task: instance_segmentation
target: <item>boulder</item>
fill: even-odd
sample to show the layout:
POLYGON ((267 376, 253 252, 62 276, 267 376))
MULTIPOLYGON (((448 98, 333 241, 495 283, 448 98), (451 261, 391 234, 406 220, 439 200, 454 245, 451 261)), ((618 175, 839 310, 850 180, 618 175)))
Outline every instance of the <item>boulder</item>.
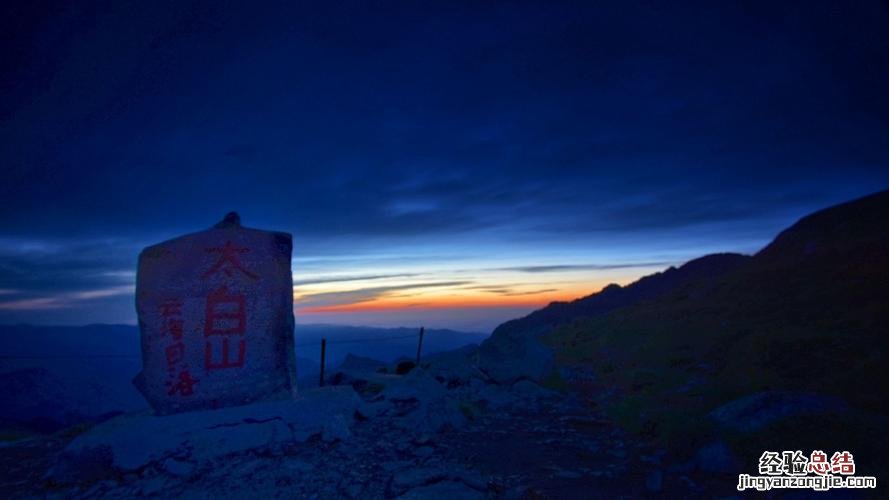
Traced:
POLYGON ((328 441, 348 438, 353 416, 361 401, 353 389, 347 387, 328 387, 307 392, 297 399, 289 401, 272 401, 222 409, 188 412, 165 416, 157 416, 147 412, 119 416, 95 427, 74 439, 59 456, 49 476, 58 481, 73 481, 95 479, 136 471, 153 466, 170 469, 172 459, 177 470, 187 470, 229 454, 252 450, 267 449, 305 440, 316 434, 328 441))
POLYGON ((408 495, 407 498, 451 498, 448 493, 454 495, 458 498, 484 498, 481 492, 487 490, 487 482, 485 478, 459 465, 451 464, 438 464, 433 466, 423 467, 408 467, 395 472, 388 486, 390 495, 408 495))
POLYGON ((480 346, 478 354, 478 367, 490 378, 500 383, 510 383, 525 378, 537 381, 541 380, 552 371, 554 360, 553 350, 543 344, 537 335, 520 331, 503 331, 496 332, 480 346))
POLYGON ((837 412, 843 412, 847 410, 847 405, 841 400, 835 397, 809 393, 782 391, 766 391, 757 393, 731 401, 712 411, 708 417, 719 426, 726 429, 742 432, 753 432, 758 431, 774 423, 799 416, 837 412))
POLYGON ((372 358, 355 355, 349 352, 337 369, 339 371, 350 373, 376 372, 381 368, 387 367, 387 363, 372 358))
POLYGON ((347 383, 364 387, 371 385, 381 387, 380 391, 361 406, 360 413, 364 416, 392 419, 392 424, 403 429, 420 433, 435 433, 450 428, 459 428, 467 423, 467 417, 459 399, 450 395, 445 387, 423 369, 416 369, 403 376, 388 374, 366 374, 367 380, 351 380, 347 383))
POLYGON ((479 345, 468 345, 460 348, 431 355, 422 363, 429 373, 450 383, 467 383, 474 379, 487 379, 486 375, 479 369, 479 345))

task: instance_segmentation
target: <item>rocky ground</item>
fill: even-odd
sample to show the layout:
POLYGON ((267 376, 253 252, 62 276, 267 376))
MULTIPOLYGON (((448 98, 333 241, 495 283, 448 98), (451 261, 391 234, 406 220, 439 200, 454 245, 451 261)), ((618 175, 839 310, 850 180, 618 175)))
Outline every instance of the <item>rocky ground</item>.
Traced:
MULTIPOLYGON (((648 495, 682 497, 731 495, 735 486, 731 477, 701 476, 692 464, 680 473, 665 463, 664 452, 626 434, 596 411, 597 400, 572 393, 549 391, 528 380, 500 386, 478 377, 448 378, 429 369, 418 369, 408 374, 350 373, 333 377, 340 387, 313 391, 352 402, 345 393, 355 389, 355 409, 345 427, 330 426, 323 418, 289 426, 293 433, 267 432, 282 419, 261 417, 271 410, 243 407, 235 424, 207 423, 216 416, 201 416, 202 425, 175 438, 190 445, 149 443, 156 449, 150 457, 132 453, 110 422, 89 430, 78 429, 4 446, 2 453, 2 491, 10 497, 110 497, 156 496, 165 497, 397 498, 630 498, 648 495), (86 449, 85 443, 109 443, 117 458, 97 460, 94 454, 71 454, 86 449), (256 430, 242 443, 235 436, 250 425, 256 430), (260 418, 241 418, 252 411, 260 418)), ((148 432, 158 417, 122 416, 114 424, 128 433, 148 432)), ((176 425, 188 427, 191 421, 180 419, 176 425)), ((302 398, 314 399, 312 390, 302 398)), ((333 419, 339 410, 330 410, 333 419)))

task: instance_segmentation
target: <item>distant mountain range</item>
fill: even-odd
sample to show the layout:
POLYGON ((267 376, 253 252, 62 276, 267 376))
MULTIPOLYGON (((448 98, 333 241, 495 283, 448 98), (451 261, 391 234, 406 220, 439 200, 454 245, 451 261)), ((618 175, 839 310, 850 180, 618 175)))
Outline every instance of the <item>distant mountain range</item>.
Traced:
MULTIPOLYGON (((82 326, 0 325, 0 424, 21 425, 40 430, 52 429, 111 412, 141 409, 148 405, 130 382, 141 369, 141 353, 138 327, 131 325, 97 325, 82 326)), ((301 387, 315 386, 318 380, 321 338, 327 338, 327 367, 332 373, 349 354, 376 359, 387 363, 402 358, 415 359, 419 329, 405 328, 383 328, 325 325, 300 325, 295 328, 298 379, 301 387)), ((485 334, 432 329, 424 335, 423 353, 427 355, 479 342, 486 338, 485 334)))

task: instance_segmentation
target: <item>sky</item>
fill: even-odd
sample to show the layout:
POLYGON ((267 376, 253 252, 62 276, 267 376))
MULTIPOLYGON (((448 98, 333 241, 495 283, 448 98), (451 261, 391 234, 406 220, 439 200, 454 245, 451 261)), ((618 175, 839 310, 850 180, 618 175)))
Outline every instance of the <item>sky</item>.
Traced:
POLYGON ((235 209, 246 226, 292 232, 295 316, 298 323, 444 327, 489 332, 499 323, 555 301, 572 299, 714 252, 754 253, 788 225, 809 212, 889 187, 889 7, 884 1, 851 2, 299 2, 4 2, 0 21, 0 323, 74 324, 135 323, 134 290, 137 253, 145 246, 208 227, 235 209))

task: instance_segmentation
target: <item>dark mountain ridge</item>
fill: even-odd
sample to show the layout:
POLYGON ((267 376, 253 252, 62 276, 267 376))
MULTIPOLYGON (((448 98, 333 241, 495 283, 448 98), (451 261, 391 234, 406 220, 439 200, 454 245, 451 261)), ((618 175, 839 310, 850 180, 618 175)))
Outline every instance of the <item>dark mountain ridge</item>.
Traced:
POLYGON ((526 335, 535 335, 580 317, 603 314, 619 308, 633 305, 642 301, 652 299, 683 285, 693 282, 711 280, 741 267, 750 261, 750 256, 733 253, 721 253, 709 255, 692 260, 677 268, 672 266, 664 271, 643 277, 625 287, 612 283, 596 293, 568 302, 552 302, 547 306, 524 317, 508 321, 500 325, 494 330, 493 335, 509 335, 519 332, 526 335))
POLYGON ((889 191, 885 191, 816 212, 799 220, 741 266, 718 276, 705 276, 690 280, 654 298, 594 316, 577 317, 542 334, 543 343, 555 351, 554 373, 565 368, 589 370, 596 380, 595 391, 609 391, 616 396, 602 405, 620 426, 640 432, 675 449, 693 449, 715 439, 725 440, 739 456, 751 457, 765 449, 820 449, 832 445, 853 448, 877 464, 881 447, 889 443, 873 434, 889 419, 889 383, 884 375, 889 355, 889 201, 889 191), (787 398, 831 398, 847 403, 849 409, 828 415, 802 415, 792 422, 776 423, 750 436, 715 432, 710 416, 720 407, 745 401, 781 400, 781 394, 805 395, 787 398))

